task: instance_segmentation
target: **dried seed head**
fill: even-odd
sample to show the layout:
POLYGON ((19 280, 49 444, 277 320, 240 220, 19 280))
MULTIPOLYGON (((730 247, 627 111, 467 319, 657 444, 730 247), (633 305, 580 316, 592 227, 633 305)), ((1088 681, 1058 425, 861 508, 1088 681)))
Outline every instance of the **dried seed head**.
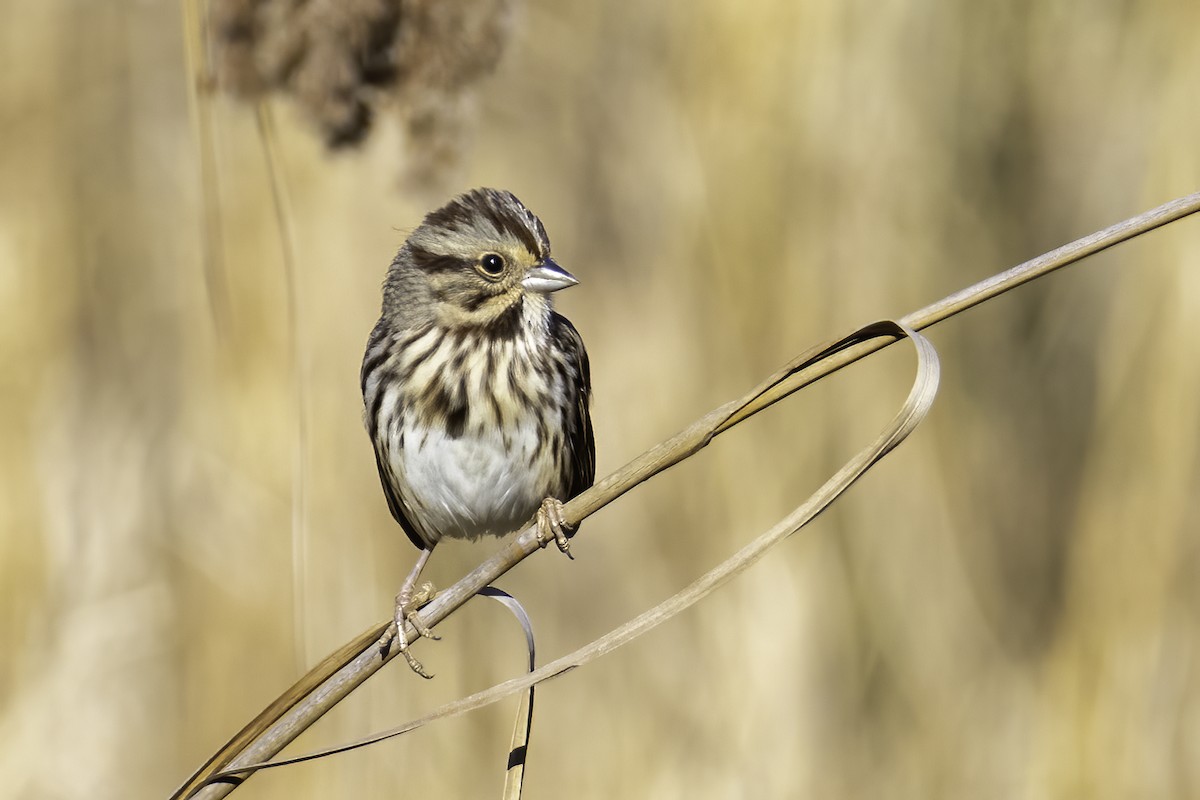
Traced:
POLYGON ((405 130, 410 180, 431 185, 459 160, 473 123, 473 98, 478 82, 495 69, 510 34, 513 0, 472 0, 456 3, 421 0, 212 0, 211 8, 218 86, 238 96, 253 98, 272 90, 291 97, 317 125, 329 147, 355 146, 366 138, 377 115, 385 109, 397 115, 405 130))

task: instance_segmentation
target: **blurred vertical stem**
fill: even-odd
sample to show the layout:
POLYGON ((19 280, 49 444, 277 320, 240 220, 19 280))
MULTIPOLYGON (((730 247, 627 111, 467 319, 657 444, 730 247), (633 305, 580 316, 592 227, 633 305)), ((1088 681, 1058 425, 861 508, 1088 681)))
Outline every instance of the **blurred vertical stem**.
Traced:
POLYGON ((280 243, 285 283, 288 339, 291 347, 291 365, 296 404, 297 432, 293 452, 293 481, 291 519, 294 655, 300 668, 308 661, 305 624, 307 616, 306 590, 308 530, 307 521, 307 485, 309 424, 308 417, 306 353, 299 303, 292 208, 272 112, 268 100, 262 97, 256 104, 256 118, 269 175, 280 243))
POLYGON ((182 4, 189 112, 196 134, 203 220, 202 259, 209 310, 218 336, 226 333, 229 320, 229 304, 228 287, 224 272, 224 245, 211 101, 214 80, 208 53, 207 16, 204 0, 183 0, 182 4))

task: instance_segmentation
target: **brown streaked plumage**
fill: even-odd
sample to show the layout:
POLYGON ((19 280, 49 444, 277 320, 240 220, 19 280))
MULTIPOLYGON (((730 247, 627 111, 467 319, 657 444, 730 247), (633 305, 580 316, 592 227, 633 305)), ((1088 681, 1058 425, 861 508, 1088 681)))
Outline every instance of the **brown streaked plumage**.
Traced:
MULTIPOLYGON (((594 477, 594 442, 589 410, 590 380, 588 357, 581 338, 569 321, 552 310, 550 294, 578 282, 553 261, 543 224, 513 194, 488 188, 469 191, 428 215, 395 256, 384 284, 382 314, 368 341, 361 372, 365 419, 388 507, 401 528, 423 552, 397 599, 396 626, 401 635, 418 576, 432 548, 442 539, 505 535, 537 516, 543 532, 568 551, 557 508, 592 484, 594 477)), ((416 671, 425 674, 400 635, 400 649, 416 671)), ((387 647, 396 631, 390 631, 380 645, 387 647)))

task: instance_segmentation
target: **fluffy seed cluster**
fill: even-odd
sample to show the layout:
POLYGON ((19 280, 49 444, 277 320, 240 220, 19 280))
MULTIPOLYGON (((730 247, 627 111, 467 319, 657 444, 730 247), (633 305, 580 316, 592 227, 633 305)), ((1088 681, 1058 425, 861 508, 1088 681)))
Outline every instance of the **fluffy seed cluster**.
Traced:
POLYGON ((470 127, 475 85, 493 71, 509 38, 514 0, 466 0, 457 3, 440 0, 211 0, 211 27, 216 48, 217 85, 240 96, 255 97, 269 90, 290 95, 316 123, 331 147, 357 145, 368 135, 377 112, 385 106, 394 110, 405 127, 413 179, 430 181, 457 160, 470 127))
POLYGON ((549 244, 540 221, 509 193, 477 189, 430 214, 399 251, 385 284, 382 314, 368 342, 361 373, 365 423, 374 447, 381 480, 391 513, 416 545, 430 548, 443 537, 471 538, 508 533, 530 519, 545 497, 568 500, 591 485, 594 477, 594 444, 589 410, 590 380, 588 359, 581 337, 568 320, 553 311, 548 293, 528 289, 524 278, 549 263, 549 244))

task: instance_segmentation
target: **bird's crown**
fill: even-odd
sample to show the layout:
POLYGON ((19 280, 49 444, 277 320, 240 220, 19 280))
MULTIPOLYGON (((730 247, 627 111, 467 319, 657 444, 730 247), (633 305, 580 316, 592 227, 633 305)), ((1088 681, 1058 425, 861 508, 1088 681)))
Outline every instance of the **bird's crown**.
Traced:
POLYGON ((478 245, 499 244, 523 248, 531 260, 542 260, 550 256, 550 244, 544 227, 540 220, 511 192, 488 188, 478 188, 459 195, 440 208, 428 214, 421 225, 410 238, 410 243, 434 253, 450 249, 444 245, 459 245, 473 242, 478 245))

